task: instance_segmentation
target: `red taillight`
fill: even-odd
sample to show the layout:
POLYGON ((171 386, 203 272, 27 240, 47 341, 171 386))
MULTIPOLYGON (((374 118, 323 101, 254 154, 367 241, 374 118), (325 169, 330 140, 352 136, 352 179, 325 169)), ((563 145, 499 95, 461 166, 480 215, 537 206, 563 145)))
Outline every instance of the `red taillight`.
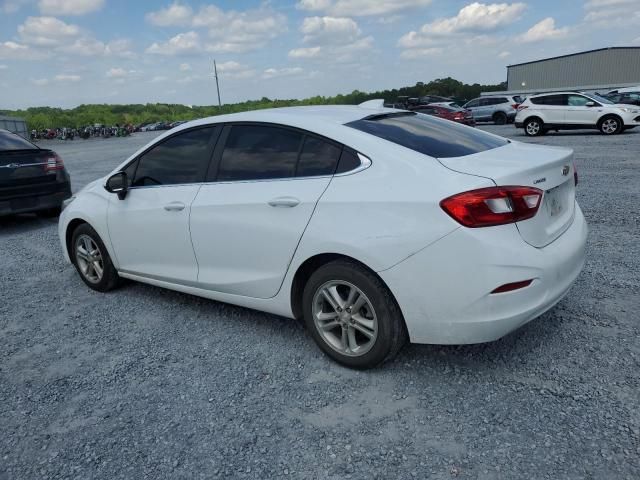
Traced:
POLYGON ((62 158, 58 154, 54 153, 46 159, 45 170, 46 172, 53 171, 61 170, 65 167, 62 158))
POLYGON ((521 186, 505 186, 484 188, 461 193, 447 198, 440 202, 441 208, 455 220, 466 227, 473 228, 502 225, 525 220, 536 216, 544 192, 537 188, 521 186))
POLYGON ((528 106, 526 105, 521 105, 523 104, 519 105, 518 104, 517 110, 520 111, 528 108, 528 106))
POLYGON ((518 106, 519 108, 520 104, 516 103, 511 105, 513 109, 518 110, 518 106))
POLYGON ((533 281, 533 278, 529 280, 521 281, 517 282, 509 283, 498 287, 491 292, 491 294, 504 293, 524 288, 530 285, 533 281))
POLYGON ((574 173, 574 183, 576 187, 578 184, 578 172, 574 161, 573 165, 574 173))

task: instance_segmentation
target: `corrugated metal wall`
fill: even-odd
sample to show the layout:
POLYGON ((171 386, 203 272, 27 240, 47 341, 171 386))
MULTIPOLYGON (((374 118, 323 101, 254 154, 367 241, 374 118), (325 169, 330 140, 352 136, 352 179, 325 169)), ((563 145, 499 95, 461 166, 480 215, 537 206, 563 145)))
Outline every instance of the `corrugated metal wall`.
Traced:
POLYGON ((10 117, 6 117, 0 116, 0 128, 10 131, 19 135, 27 139, 30 137, 27 127, 26 123, 23 119, 10 117))
POLYGON ((635 48, 615 48, 590 52, 508 67, 508 87, 510 91, 524 88, 528 90, 535 89, 569 88, 578 86, 640 84, 640 47, 635 48))

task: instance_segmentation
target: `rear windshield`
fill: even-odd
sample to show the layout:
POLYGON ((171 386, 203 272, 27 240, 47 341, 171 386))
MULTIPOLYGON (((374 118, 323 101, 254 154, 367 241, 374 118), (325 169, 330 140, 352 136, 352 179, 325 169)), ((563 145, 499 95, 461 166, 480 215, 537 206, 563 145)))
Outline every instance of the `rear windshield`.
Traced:
POLYGON ((348 126, 435 158, 444 158, 464 156, 481 152, 499 147, 508 144, 507 140, 493 136, 479 130, 429 116, 412 112, 397 113, 376 115, 345 124, 348 126))
POLYGON ((23 150, 36 150, 39 148, 21 137, 15 134, 5 130, 0 130, 0 151, 23 150))

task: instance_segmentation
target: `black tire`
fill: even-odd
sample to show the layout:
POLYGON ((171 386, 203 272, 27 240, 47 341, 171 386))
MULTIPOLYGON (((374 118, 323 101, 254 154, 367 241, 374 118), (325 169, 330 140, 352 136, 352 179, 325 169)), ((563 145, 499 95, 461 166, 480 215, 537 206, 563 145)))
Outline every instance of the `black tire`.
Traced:
MULTIPOLYGON (((366 369, 375 367, 394 358, 406 342, 408 337, 402 313, 391 293, 380 278, 357 262, 345 259, 331 262, 321 267, 312 274, 304 289, 303 296, 303 311, 306 328, 322 351, 337 362, 348 367, 358 369, 366 369), (370 344, 367 351, 357 356, 352 356, 341 353, 329 344, 316 325, 314 314, 314 299, 319 297, 321 289, 330 282, 345 282, 354 286, 361 291, 369 302, 377 319, 377 334, 370 344)), ((337 326, 338 331, 342 333, 343 327, 337 326)), ((368 304, 362 308, 370 308, 368 304)), ((336 322, 341 321, 338 316, 336 322)))
POLYGON ((105 246, 97 232, 88 224, 85 223, 78 226, 74 231, 72 237, 69 254, 72 262, 76 269, 80 277, 87 286, 94 290, 101 292, 107 292, 117 287, 120 282, 120 278, 112 262, 105 246), (88 237, 92 240, 100 254, 103 272, 100 278, 95 281, 91 281, 83 271, 80 265, 81 259, 76 255, 78 244, 84 237, 88 237))
POLYGON ((535 117, 531 117, 526 120, 523 125, 524 129, 525 135, 530 136, 539 136, 545 133, 544 123, 539 118, 535 117))
POLYGON ((508 119, 507 115, 503 112, 495 112, 493 116, 493 120, 496 125, 504 125, 507 123, 508 119))
POLYGON ((59 207, 55 207, 43 210, 37 211, 36 214, 41 217, 46 218, 55 218, 59 217, 62 211, 62 206, 57 206, 59 207))
POLYGON ((598 128, 602 134, 607 135, 612 135, 621 133, 623 131, 624 125, 620 117, 613 115, 607 115, 601 119, 598 123, 598 128))

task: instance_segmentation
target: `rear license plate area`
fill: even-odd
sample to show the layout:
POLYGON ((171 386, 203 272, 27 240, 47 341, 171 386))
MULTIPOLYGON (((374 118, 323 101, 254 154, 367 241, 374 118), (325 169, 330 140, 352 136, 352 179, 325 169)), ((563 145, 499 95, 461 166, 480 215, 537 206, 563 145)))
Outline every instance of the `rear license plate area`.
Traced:
POLYGON ((550 217, 557 217, 561 215, 565 209, 565 198, 563 185, 560 185, 545 192, 544 200, 545 206, 550 217))

